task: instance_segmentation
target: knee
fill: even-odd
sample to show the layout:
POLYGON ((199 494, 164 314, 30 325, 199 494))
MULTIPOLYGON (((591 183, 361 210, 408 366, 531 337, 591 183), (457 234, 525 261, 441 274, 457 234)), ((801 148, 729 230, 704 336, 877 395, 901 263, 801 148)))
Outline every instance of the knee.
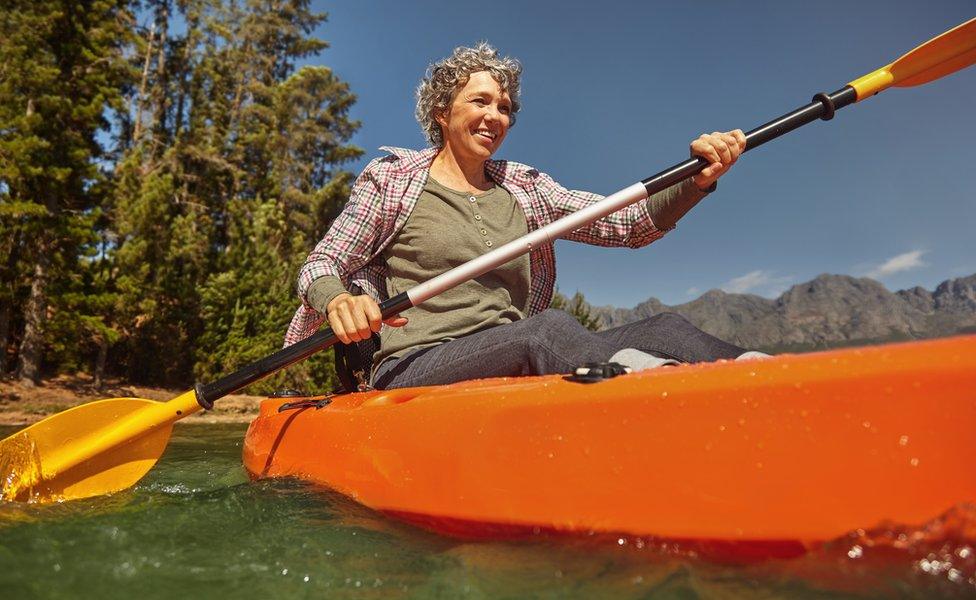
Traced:
POLYGON ((556 346, 563 340, 568 338, 570 333, 573 329, 582 327, 574 317, 565 311, 550 308, 533 317, 534 324, 526 334, 525 339, 529 347, 536 349, 543 347, 550 348, 556 346))
POLYGON ((565 311, 553 308, 549 308, 538 314, 535 318, 539 319, 541 322, 553 326, 565 326, 568 324, 578 324, 578 321, 572 315, 565 311))

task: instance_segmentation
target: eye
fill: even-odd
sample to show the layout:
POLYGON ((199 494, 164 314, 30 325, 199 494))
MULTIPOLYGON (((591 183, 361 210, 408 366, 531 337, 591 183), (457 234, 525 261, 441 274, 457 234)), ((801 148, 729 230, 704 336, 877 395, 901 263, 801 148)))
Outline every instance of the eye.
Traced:
POLYGON ((500 105, 499 108, 499 112, 504 113, 502 114, 510 115, 511 113, 511 106, 507 105, 500 105))
POLYGON ((472 98, 471 102, 478 104, 479 106, 483 106, 487 104, 486 100, 484 98, 480 97, 479 97, 472 98))

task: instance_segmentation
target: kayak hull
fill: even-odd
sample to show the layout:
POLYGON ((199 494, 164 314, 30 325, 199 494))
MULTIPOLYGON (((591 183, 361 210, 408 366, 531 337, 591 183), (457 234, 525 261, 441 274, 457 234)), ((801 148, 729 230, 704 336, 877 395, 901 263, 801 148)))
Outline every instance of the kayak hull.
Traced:
POLYGON ((371 508, 410 519, 445 533, 499 532, 525 530, 619 533, 690 540, 819 542, 883 523, 921 524, 957 505, 976 501, 976 336, 778 357, 766 360, 689 365, 621 376, 594 384, 575 383, 560 376, 488 379, 445 386, 359 393, 336 397, 327 407, 278 410, 293 399, 265 399, 245 438, 243 462, 252 477, 294 477, 330 487, 371 508))

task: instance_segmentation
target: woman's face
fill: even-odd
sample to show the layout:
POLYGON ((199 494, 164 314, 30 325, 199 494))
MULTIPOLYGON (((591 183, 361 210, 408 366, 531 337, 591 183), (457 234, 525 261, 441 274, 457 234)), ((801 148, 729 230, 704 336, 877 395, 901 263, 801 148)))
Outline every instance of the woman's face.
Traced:
POLYGON ((512 103, 508 93, 502 90, 497 81, 486 71, 472 73, 468 81, 457 93, 447 112, 437 116, 436 120, 441 126, 444 142, 459 159, 486 161, 500 146, 509 128, 512 103))

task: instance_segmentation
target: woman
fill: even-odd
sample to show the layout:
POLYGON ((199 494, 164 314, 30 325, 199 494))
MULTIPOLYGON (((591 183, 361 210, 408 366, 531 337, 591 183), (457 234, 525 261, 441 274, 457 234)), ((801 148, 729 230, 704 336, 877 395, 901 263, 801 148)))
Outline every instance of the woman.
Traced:
MULTIPOLYGON (((481 377, 564 373, 583 363, 613 361, 637 369, 666 364, 738 358, 746 351, 704 333, 679 316, 667 313, 611 330, 591 333, 565 312, 549 309, 555 280, 555 259, 552 246, 543 246, 491 272, 455 288, 383 323, 377 303, 602 198, 594 193, 566 190, 542 172, 515 162, 490 160, 505 139, 519 109, 520 65, 483 42, 474 48, 457 47, 451 56, 433 65, 419 87, 416 115, 432 147, 421 152, 383 147, 390 155, 373 160, 356 180, 348 204, 310 255, 299 273, 298 290, 303 301, 286 334, 286 346, 312 334, 326 319, 343 344, 363 341, 380 331, 380 350, 374 355, 372 384, 379 388, 441 384, 481 377)), ((742 131, 703 135, 691 143, 691 152, 712 161, 699 175, 570 234, 565 238, 597 245, 641 247, 659 238, 711 190, 746 147, 742 131)))

